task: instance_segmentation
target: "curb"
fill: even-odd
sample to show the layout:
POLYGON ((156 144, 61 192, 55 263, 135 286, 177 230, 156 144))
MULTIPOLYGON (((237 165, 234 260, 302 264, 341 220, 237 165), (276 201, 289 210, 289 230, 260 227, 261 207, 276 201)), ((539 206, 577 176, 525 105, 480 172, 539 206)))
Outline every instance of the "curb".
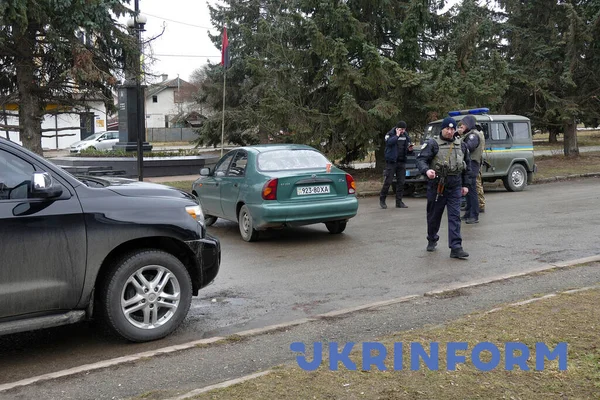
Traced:
POLYGON ((588 264, 594 262, 600 262, 600 255, 587 257, 553 264, 547 264, 514 274, 507 274, 454 285, 442 289, 429 291, 422 294, 410 295, 329 312, 289 322, 243 331, 224 337, 220 336, 198 340, 145 352, 111 359, 54 372, 0 385, 0 392, 40 382, 105 368, 121 364, 138 361, 142 359, 189 349, 226 341, 231 337, 249 337, 289 328, 318 320, 337 318, 360 311, 383 307, 394 304, 410 301, 418 298, 432 296, 440 296, 457 290, 476 287, 542 272, 552 271, 575 266, 588 264))

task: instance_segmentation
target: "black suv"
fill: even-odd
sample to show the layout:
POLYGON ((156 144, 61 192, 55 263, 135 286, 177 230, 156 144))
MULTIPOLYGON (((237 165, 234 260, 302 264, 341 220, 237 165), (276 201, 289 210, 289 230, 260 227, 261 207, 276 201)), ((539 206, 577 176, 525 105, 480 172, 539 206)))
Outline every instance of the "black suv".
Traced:
POLYGON ((6 139, 0 137, 0 334, 13 333, 76 322, 96 316, 100 316, 111 330, 130 341, 147 341, 162 338, 176 329, 187 315, 192 297, 215 278, 219 270, 221 253, 219 240, 206 234, 202 210, 195 197, 181 191, 161 185, 114 178, 88 177, 76 178, 43 158, 6 139))

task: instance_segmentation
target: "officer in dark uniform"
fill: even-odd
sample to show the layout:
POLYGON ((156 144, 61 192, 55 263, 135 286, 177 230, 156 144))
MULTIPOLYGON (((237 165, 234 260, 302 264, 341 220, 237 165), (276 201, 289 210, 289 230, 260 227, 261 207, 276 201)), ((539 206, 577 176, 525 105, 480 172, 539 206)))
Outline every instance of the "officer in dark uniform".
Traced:
POLYGON ((421 173, 426 175, 428 179, 427 192, 427 236, 428 242, 427 251, 434 251, 439 239, 438 233, 445 207, 447 208, 448 222, 448 236, 449 246, 451 250, 450 257, 464 259, 470 255, 462 247, 460 211, 460 201, 462 196, 467 194, 470 175, 469 171, 470 159, 468 149, 460 137, 455 137, 456 121, 450 117, 443 119, 441 132, 438 138, 430 138, 425 142, 417 159, 417 167, 421 173))
POLYGON ((384 172, 384 183, 380 193, 380 208, 387 209, 386 198, 395 173, 397 179, 396 188, 396 208, 408 208, 402 201, 406 170, 406 162, 407 154, 412 151, 412 146, 409 135, 406 131, 407 125, 405 121, 399 121, 396 126, 389 131, 385 137, 386 146, 384 155, 385 155, 386 166, 384 172))
POLYGON ((477 177, 480 171, 480 167, 483 160, 483 150, 485 146, 485 139, 483 133, 476 128, 476 119, 471 115, 467 115, 461 121, 465 128, 462 136, 465 143, 470 154, 471 162, 470 166, 471 172, 471 176, 469 188, 469 192, 466 197, 466 202, 465 215, 461 218, 468 224, 475 224, 479 222, 479 202, 477 190, 477 177))

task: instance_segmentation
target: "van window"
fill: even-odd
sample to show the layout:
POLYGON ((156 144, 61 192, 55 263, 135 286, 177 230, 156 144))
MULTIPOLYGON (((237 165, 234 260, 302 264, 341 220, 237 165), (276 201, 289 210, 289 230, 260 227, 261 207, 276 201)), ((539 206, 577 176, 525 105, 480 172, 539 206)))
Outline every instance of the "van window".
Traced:
POLYGON ((509 129, 510 129, 515 139, 529 139, 530 137, 529 133, 528 124, 525 122, 508 122, 509 129))
POLYGON ((499 123, 492 123, 491 126, 491 139, 494 140, 505 140, 508 138, 508 134, 504 125, 505 124, 499 123))

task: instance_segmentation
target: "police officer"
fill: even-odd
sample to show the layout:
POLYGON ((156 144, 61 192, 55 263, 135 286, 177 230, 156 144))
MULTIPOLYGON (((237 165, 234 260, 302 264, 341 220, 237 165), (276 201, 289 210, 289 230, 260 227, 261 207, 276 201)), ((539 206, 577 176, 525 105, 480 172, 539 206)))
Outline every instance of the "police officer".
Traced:
POLYGON ((477 178, 481 168, 481 164, 483 160, 483 150, 485 146, 485 139, 483 133, 476 128, 476 120, 472 115, 468 115, 463 118, 461 122, 465 127, 462 136, 465 144, 470 153, 471 163, 470 167, 471 171, 469 191, 466 197, 466 204, 465 213, 462 219, 468 224, 475 224, 479 222, 479 202, 477 190, 477 178))
POLYGON ((406 131, 407 125, 405 121, 399 121, 394 128, 393 128, 386 134, 385 139, 386 146, 384 156, 385 154, 386 166, 384 172, 384 183, 380 193, 380 208, 387 209, 386 198, 395 173, 396 176, 396 208, 408 208, 402 201, 406 170, 406 162, 407 154, 412 150, 412 146, 409 135, 406 131))
POLYGON ((429 139, 425 142, 417 159, 417 167, 421 173, 426 175, 428 179, 427 190, 427 236, 428 242, 427 251, 434 251, 439 239, 438 233, 445 207, 447 209, 449 246, 451 250, 450 257, 455 258, 466 259, 469 255, 462 247, 460 211, 460 203, 461 197, 469 192, 468 183, 470 176, 469 171, 470 159, 468 149, 460 137, 455 137, 456 122, 452 117, 448 117, 443 120, 439 137, 429 139))

